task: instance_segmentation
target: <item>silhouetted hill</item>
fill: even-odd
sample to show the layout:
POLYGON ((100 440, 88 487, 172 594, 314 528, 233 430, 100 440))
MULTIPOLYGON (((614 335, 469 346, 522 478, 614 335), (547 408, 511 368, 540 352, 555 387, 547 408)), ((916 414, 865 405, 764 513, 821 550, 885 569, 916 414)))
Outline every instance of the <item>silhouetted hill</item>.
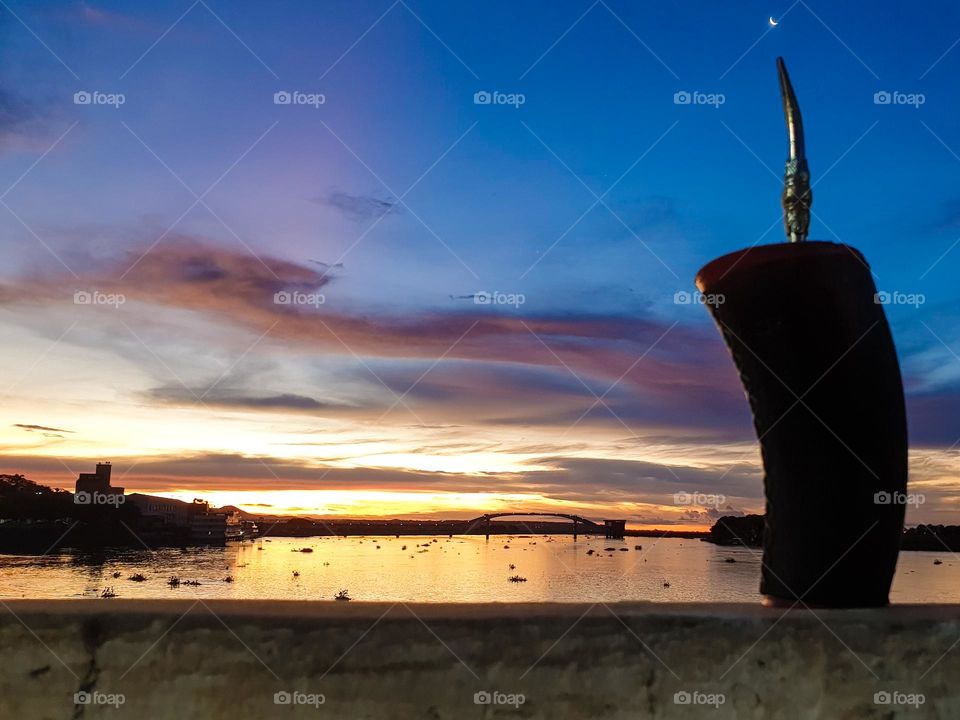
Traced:
POLYGON ((902 537, 901 550, 947 551, 956 552, 960 549, 960 526, 928 525, 921 524, 915 527, 906 529, 902 537))
POLYGON ((41 485, 18 474, 13 475, 3 474, 0 478, 0 552, 15 553, 47 553, 68 547, 90 549, 112 546, 135 547, 142 543, 130 530, 138 527, 139 513, 133 506, 99 506, 74 503, 74 493, 41 485))
POLYGON ((765 520, 763 515, 748 515, 744 516, 723 516, 714 524, 705 540, 720 545, 731 546, 762 547, 765 520))
POLYGON ((74 513, 73 494, 63 490, 50 488, 31 481, 20 475, 0 474, 0 519, 11 520, 50 520, 68 517, 74 513))
MULTIPOLYGON (((748 515, 741 517, 727 516, 719 519, 714 525, 705 541, 726 546, 736 546, 761 547, 763 543, 764 523, 764 515, 748 515)), ((901 551, 946 551, 955 552, 960 551, 960 526, 928 525, 920 525, 904 530, 901 541, 901 551)))

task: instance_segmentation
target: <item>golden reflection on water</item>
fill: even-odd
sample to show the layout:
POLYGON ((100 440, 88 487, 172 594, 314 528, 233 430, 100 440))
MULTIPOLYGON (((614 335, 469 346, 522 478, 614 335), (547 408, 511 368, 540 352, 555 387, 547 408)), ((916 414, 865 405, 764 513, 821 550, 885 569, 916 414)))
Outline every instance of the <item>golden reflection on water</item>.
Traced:
MULTIPOLYGON (((605 602, 636 600, 660 602, 759 602, 760 551, 722 547, 694 540, 670 538, 628 538, 624 541, 553 536, 433 537, 402 537, 270 538, 219 548, 166 549, 154 552, 126 550, 94 555, 78 553, 39 557, 0 556, 0 592, 3 597, 58 598, 99 597, 104 588, 112 587, 119 598, 256 598, 331 600, 339 590, 347 590, 354 600, 424 602, 505 602, 510 601, 605 602), (140 572, 148 579, 137 583, 128 578, 140 572), (182 583, 172 588, 167 580, 176 575, 182 583), (510 582, 510 576, 520 576, 526 581, 510 582)), ((960 561, 948 553, 902 553, 891 598, 893 602, 960 602, 960 561)))

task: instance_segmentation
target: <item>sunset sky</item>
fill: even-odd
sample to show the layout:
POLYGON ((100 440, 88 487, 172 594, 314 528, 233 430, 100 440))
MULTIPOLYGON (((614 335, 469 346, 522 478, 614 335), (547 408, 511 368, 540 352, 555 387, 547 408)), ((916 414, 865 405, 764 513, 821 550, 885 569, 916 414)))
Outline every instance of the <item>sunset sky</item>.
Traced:
POLYGON ((704 527, 721 513, 762 511, 762 473, 749 411, 728 353, 702 304, 680 302, 702 264, 727 251, 784 239, 778 199, 787 147, 774 60, 785 56, 804 115, 814 196, 811 238, 847 242, 866 253, 880 290, 921 300, 886 306, 908 393, 912 490, 926 497, 907 522, 960 523, 960 331, 956 271, 960 256, 960 8, 950 2, 850 4, 817 1, 640 3, 608 0, 549 3, 352 0, 313 2, 6 2, 0 7, 0 328, 0 470, 65 488, 100 459, 113 460, 118 486, 270 512, 349 516, 470 517, 490 509, 564 510, 658 527, 704 527), (722 507, 677 505, 675 492, 722 494, 722 507), (476 93, 499 93, 491 104, 475 103, 476 93), (675 103, 684 91, 704 102, 675 103))

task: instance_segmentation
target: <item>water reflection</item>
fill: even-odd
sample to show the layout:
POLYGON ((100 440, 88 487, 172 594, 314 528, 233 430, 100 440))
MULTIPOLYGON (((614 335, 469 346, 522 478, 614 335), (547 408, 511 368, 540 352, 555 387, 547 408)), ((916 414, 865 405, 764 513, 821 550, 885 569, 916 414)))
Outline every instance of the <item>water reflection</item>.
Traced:
MULTIPOLYGON (((59 598, 98 597, 109 586, 119 597, 138 598, 202 597, 221 598, 332 599, 338 591, 346 588, 353 599, 418 602, 552 601, 757 602, 760 568, 759 552, 740 548, 722 548, 695 540, 639 538, 618 541, 594 538, 523 536, 433 538, 433 537, 272 538, 218 548, 163 549, 156 552, 126 549, 42 556, 0 556, 0 591, 3 597, 59 598), (140 583, 129 579, 139 573, 147 578, 140 583), (521 576, 525 582, 509 582, 510 576, 521 576), (174 577, 182 581, 178 587, 169 583, 174 577)), ((902 552, 892 595, 893 602, 960 602, 960 562, 949 553, 902 552)))

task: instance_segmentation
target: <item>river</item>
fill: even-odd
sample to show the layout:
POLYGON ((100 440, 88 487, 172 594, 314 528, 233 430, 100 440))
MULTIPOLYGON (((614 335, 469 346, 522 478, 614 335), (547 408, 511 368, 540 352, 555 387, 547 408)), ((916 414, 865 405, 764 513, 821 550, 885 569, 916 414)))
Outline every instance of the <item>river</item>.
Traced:
MULTIPOLYGON (((156 551, 112 550, 97 554, 69 552, 39 556, 0 556, 0 598, 97 598, 109 587, 118 598, 225 598, 330 600, 342 589, 354 600, 418 602, 504 602, 508 601, 607 602, 637 600, 657 602, 759 602, 760 551, 721 547, 695 540, 671 538, 628 538, 624 541, 566 536, 532 536, 392 537, 267 538, 220 548, 165 549, 156 551), (129 578, 138 572, 147 578, 139 583, 129 578), (180 586, 170 586, 172 576, 181 579, 180 586), (509 581, 515 575, 525 581, 509 581)), ((960 559, 947 552, 903 552, 890 599, 896 603, 960 603, 960 559)))

